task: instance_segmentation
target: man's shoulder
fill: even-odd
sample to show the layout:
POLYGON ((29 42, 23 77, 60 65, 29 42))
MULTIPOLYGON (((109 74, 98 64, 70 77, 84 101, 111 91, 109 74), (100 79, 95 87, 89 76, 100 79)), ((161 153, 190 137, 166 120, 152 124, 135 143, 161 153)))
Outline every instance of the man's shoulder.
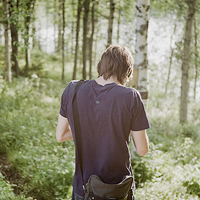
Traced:
MULTIPOLYGON (((71 80, 68 84, 65 89, 68 93, 74 93, 75 88, 78 83, 80 80, 71 80)), ((84 80, 80 87, 80 88, 83 87, 85 87, 83 86, 90 83, 90 80, 84 80)))
POLYGON ((136 95, 140 93, 134 88, 121 85, 118 85, 117 89, 118 87, 118 91, 119 90, 124 93, 128 94, 132 94, 130 95, 135 94, 136 94, 136 95))

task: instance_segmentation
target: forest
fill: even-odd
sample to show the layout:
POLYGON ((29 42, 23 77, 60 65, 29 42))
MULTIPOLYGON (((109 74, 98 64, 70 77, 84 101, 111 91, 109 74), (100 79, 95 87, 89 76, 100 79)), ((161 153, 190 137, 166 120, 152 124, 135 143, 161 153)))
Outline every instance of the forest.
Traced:
POLYGON ((42 0, 0 0, 0 200, 7 200, 34 200, 66 200, 71 199, 72 185, 75 163, 74 144, 72 140, 64 143, 57 143, 55 134, 62 92, 70 81, 76 79, 93 79, 97 77, 96 67, 103 51, 111 44, 117 44, 127 46, 132 52, 134 59, 133 77, 126 86, 135 88, 140 92, 143 99, 151 126, 147 131, 150 148, 146 156, 142 157, 136 154, 131 142, 132 165, 136 184, 135 196, 136 200, 196 200, 200 199, 200 73, 200 0, 42 0))

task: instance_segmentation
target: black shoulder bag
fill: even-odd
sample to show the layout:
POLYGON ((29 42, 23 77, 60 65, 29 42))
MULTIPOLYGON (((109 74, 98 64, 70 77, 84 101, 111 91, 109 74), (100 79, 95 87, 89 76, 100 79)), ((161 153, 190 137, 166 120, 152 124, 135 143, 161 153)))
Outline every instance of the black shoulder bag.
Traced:
POLYGON ((101 181, 101 179, 96 175, 91 175, 88 180, 86 184, 84 184, 83 173, 82 157, 81 146, 81 138, 82 140, 81 133, 81 129, 80 125, 78 109, 77 104, 77 97, 76 99, 77 92, 80 86, 84 81, 80 80, 77 84, 75 88, 74 95, 72 102, 73 118, 74 124, 75 136, 77 151, 78 158, 79 160, 81 173, 83 182, 84 196, 84 200, 132 200, 132 191, 133 177, 131 176, 125 176, 121 182, 117 184, 107 184, 101 181))

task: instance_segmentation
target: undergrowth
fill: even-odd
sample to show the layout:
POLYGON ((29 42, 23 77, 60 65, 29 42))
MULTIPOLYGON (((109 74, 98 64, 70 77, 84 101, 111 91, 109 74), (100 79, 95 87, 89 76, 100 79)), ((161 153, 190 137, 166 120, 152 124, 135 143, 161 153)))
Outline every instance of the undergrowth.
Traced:
POLYGON ((10 185, 10 183, 5 181, 3 176, 0 172, 0 189, 1 187, 0 195, 0 199, 3 200, 32 200, 32 198, 28 197, 30 198, 27 198, 23 195, 15 195, 13 191, 12 185, 10 185))
POLYGON ((67 83, 62 84, 50 79, 45 79, 41 82, 39 78, 21 78, 8 86, 3 80, 1 80, 0 87, 1 98, 0 99, 0 117, 1 115, 0 126, 1 133, 0 142, 0 149, 1 153, 6 153, 10 162, 15 166, 23 179, 26 179, 26 183, 23 187, 23 193, 27 196, 39 199, 63 199, 68 197, 67 195, 71 193, 71 186, 74 169, 74 147, 72 141, 67 143, 60 144, 56 141, 55 132, 59 108, 61 93, 67 83))

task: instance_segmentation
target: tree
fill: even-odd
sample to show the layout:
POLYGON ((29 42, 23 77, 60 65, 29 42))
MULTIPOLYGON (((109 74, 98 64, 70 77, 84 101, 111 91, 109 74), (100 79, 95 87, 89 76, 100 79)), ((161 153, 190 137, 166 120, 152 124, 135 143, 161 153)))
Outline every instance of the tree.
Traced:
POLYGON ((57 14, 58 14, 57 11, 57 0, 54 0, 54 5, 53 3, 54 7, 54 13, 53 14, 54 18, 53 22, 54 26, 54 41, 56 51, 57 49, 57 42, 56 35, 57 31, 56 33, 57 25, 57 21, 58 23, 57 17, 58 19, 57 14))
POLYGON ((29 43, 30 31, 30 27, 31 19, 34 8, 35 2, 37 0, 24 0, 23 2, 22 0, 22 5, 24 9, 24 15, 25 31, 24 39, 25 51, 25 62, 26 60, 25 69, 25 74, 27 75, 29 70, 30 64, 30 52, 29 43))
POLYGON ((110 12, 109 19, 108 34, 107 43, 107 47, 112 44, 112 38, 113 26, 114 16, 115 8, 115 4, 114 0, 110 0, 109 3, 110 1, 110 12))
POLYGON ((173 36, 174 36, 176 31, 176 27, 177 27, 175 23, 174 27, 174 31, 171 37, 170 42, 171 54, 170 59, 168 72, 166 85, 165 86, 165 93, 167 93, 169 81, 170 79, 171 70, 172 66, 172 62, 174 51, 173 47, 172 46, 173 36))
POLYGON ((5 44, 5 59, 6 71, 5 69, 6 73, 6 80, 9 82, 11 82, 11 73, 10 56, 10 51, 9 53, 10 49, 9 44, 10 37, 9 24, 8 22, 9 18, 8 1, 9 0, 5 0, 3 1, 4 9, 4 19, 5 17, 4 24, 4 28, 5 44))
POLYGON ((65 28, 65 0, 62 0, 62 80, 64 80, 65 76, 64 74, 65 70, 65 44, 64 40, 65 28))
POLYGON ((73 75, 72 79, 76 79, 77 63, 78 54, 79 44, 79 34, 80 26, 80 22, 82 7, 82 0, 78 0, 77 14, 76 31, 76 38, 75 51, 74 64, 73 75))
POLYGON ((74 21, 75 17, 75 5, 74 7, 75 3, 74 0, 72 0, 71 4, 72 6, 72 13, 71 28, 71 55, 73 58, 74 54, 74 42, 75 28, 74 26, 75 22, 74 24, 75 20, 74 21))
POLYGON ((58 12, 57 10, 58 14, 58 35, 57 48, 57 52, 61 52, 62 46, 62 0, 59 0, 58 3, 58 12))
POLYGON ((118 9, 118 13, 117 26, 118 24, 117 29, 117 43, 119 43, 120 34, 120 30, 121 16, 121 8, 118 9))
POLYGON ((83 43, 82 48, 83 60, 83 64, 82 75, 83 79, 86 79, 86 70, 87 54, 87 49, 88 45, 87 47, 88 41, 87 35, 88 31, 88 16, 89 10, 90 0, 84 0, 83 6, 84 8, 83 25, 83 43))
POLYGON ((95 0, 92 0, 92 4, 93 2, 92 6, 91 15, 92 15, 91 17, 92 23, 92 27, 90 39, 89 54, 89 78, 92 79, 92 59, 93 53, 92 55, 93 43, 94 38, 93 40, 94 35, 95 25, 95 4, 96 4, 95 0))
POLYGON ((18 12, 19 2, 18 0, 16 1, 13 0, 9 1, 9 11, 11 24, 10 22, 11 37, 11 41, 12 49, 11 59, 12 69, 14 70, 16 78, 17 77, 19 76, 18 56, 18 23, 18 12))
POLYGON ((195 48, 195 73, 194 88, 194 99, 196 99, 196 90, 197 86, 198 70, 198 62, 199 54, 197 40, 198 42, 198 35, 196 21, 196 16, 195 14, 194 23, 194 32, 195 40, 194 44, 195 48))
POLYGON ((135 56, 135 62, 133 74, 133 80, 131 81, 131 85, 139 91, 143 100, 145 105, 147 106, 148 94, 148 67, 147 50, 147 46, 148 26, 148 11, 150 7, 150 1, 148 0, 138 0, 137 3, 136 10, 137 8, 137 16, 136 35, 135 56))
POLYGON ((182 61, 182 70, 181 87, 181 91, 180 110, 180 121, 182 124, 186 122, 187 121, 187 117, 188 99, 188 91, 189 87, 188 76, 189 67, 190 57, 190 46, 192 34, 192 28, 195 11, 196 0, 189 0, 191 1, 186 1, 186 2, 188 6, 188 13, 186 21, 185 35, 184 38, 184 45, 182 61))

